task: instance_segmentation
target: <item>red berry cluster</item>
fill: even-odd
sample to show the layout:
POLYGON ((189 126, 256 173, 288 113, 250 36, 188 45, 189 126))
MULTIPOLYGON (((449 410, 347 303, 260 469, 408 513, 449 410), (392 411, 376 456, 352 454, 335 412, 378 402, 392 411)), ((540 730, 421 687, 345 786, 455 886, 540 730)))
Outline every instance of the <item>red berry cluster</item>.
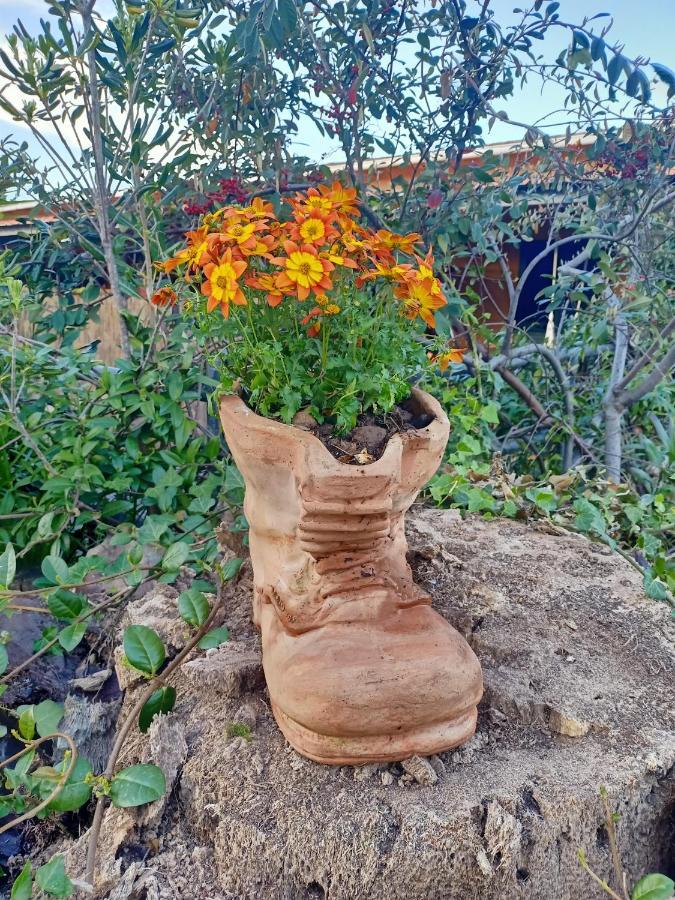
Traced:
POLYGON ((185 202, 183 207, 185 214, 199 216, 208 213, 215 207, 220 207, 229 203, 237 203, 243 205, 248 202, 248 194, 237 177, 219 179, 219 186, 215 191, 207 192, 200 198, 194 198, 185 202))

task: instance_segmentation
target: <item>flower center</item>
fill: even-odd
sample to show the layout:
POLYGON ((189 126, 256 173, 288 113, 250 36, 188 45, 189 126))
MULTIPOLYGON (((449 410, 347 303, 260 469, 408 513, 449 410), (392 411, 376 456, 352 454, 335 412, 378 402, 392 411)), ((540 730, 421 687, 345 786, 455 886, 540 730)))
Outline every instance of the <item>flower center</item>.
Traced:
POLYGON ((309 263, 304 262, 299 265, 298 271, 302 274, 306 276, 310 273, 310 267, 309 263))
POLYGON ((216 280, 216 286, 221 289, 227 288, 228 284, 228 279, 223 275, 219 275, 216 280))

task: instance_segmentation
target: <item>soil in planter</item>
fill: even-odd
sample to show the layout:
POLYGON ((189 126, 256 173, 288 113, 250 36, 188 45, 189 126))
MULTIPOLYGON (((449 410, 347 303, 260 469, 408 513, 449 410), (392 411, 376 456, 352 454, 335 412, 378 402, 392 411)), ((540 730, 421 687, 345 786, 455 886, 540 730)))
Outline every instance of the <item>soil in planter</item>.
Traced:
POLYGON ((364 465, 375 461, 381 457, 391 436, 397 433, 424 428, 431 423, 434 417, 422 410, 411 396, 385 415, 363 414, 358 417, 356 427, 347 434, 337 434, 334 424, 324 423, 319 426, 310 414, 304 410, 297 413, 293 421, 294 426, 310 431, 318 437, 336 459, 340 462, 355 465, 364 465))

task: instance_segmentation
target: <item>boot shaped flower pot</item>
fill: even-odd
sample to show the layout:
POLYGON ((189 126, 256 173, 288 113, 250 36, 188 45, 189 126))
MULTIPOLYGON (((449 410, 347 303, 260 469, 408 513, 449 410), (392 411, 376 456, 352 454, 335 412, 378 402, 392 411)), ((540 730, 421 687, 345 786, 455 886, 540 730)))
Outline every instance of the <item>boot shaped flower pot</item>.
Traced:
POLYGON ((401 760, 416 754, 431 755, 465 742, 475 731, 476 707, 483 691, 480 664, 467 643, 431 606, 430 597, 414 584, 407 562, 404 516, 423 485, 437 469, 448 437, 449 421, 434 398, 415 388, 412 399, 420 411, 434 417, 428 426, 392 435, 381 458, 368 465, 347 465, 336 460, 316 435, 254 414, 236 395, 223 398, 220 412, 227 443, 246 483, 245 512, 250 528, 250 547, 254 576, 254 621, 262 631, 263 664, 275 718, 288 741, 300 754, 322 763, 347 764, 401 760))

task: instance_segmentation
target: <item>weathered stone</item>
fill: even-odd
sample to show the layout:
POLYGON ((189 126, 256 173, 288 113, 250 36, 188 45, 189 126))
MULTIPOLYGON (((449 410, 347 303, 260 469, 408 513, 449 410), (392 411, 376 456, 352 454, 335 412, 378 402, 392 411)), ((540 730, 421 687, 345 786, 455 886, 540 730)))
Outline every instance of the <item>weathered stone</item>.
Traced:
MULTIPOLYGON (((457 520, 455 514, 419 509, 411 513, 408 530, 414 576, 432 596, 436 607, 455 627, 461 622, 481 660, 487 692, 475 738, 460 750, 439 755, 446 772, 431 789, 419 786, 401 764, 388 766, 373 777, 355 780, 353 768, 315 765, 288 749, 265 702, 255 633, 248 623, 251 581, 244 577, 228 607, 226 621, 239 649, 192 660, 175 679, 178 697, 174 715, 184 726, 189 752, 177 784, 178 811, 155 826, 161 850, 144 861, 148 873, 169 897, 304 900, 325 896, 335 900, 577 900, 594 895, 595 887, 577 863, 577 850, 583 847, 592 868, 604 878, 612 879, 612 863, 604 836, 600 785, 606 788, 611 808, 621 814, 616 826, 620 853, 631 885, 646 872, 666 869, 672 841, 673 768, 675 761, 672 624, 667 606, 645 598, 639 574, 620 557, 606 555, 581 536, 542 532, 512 521, 457 520), (248 703, 256 704, 256 728, 250 740, 226 738, 227 726, 248 703), (591 724, 588 732, 574 739, 551 730, 560 716, 591 724), (437 557, 416 554, 419 547, 439 547, 437 557), (192 859, 195 847, 208 847, 207 855, 192 859)), ((137 736, 121 764, 144 760, 149 737, 137 736)), ((124 844, 118 844, 116 866, 120 878, 124 844)), ((436 776, 440 767, 427 763, 436 776)))
POLYGON ((249 645, 235 641, 229 641, 204 657, 200 657, 185 664, 183 672, 188 681, 198 690, 208 689, 228 697, 240 697, 244 692, 260 687, 265 683, 262 668, 262 658, 259 648, 252 649, 249 645))
POLYGON ((438 780, 438 776, 428 759, 417 756, 404 760, 401 764, 406 773, 408 774, 418 783, 425 786, 436 784, 438 780))
POLYGON ((87 693, 95 693, 101 689, 112 673, 111 669, 104 669, 86 676, 71 679, 70 684, 71 689, 77 689, 87 693))
POLYGON ((132 667, 127 661, 122 646, 115 647, 113 655, 114 668, 120 690, 125 691, 131 687, 139 684, 145 680, 143 674, 138 670, 132 667))
POLYGON ((561 735, 572 737, 582 737, 589 733, 591 727, 590 723, 575 717, 567 714, 560 710, 552 709, 549 716, 549 726, 551 730, 561 735))
MULTIPOLYGON (((64 701, 64 716, 59 728, 72 737, 78 749, 78 753, 90 761, 94 772, 99 773, 105 768, 114 738, 115 724, 118 718, 122 703, 121 697, 105 700, 93 699, 89 696, 69 694, 64 701)), ((66 749, 66 743, 59 739, 57 743, 57 755, 60 759, 62 751, 66 749)))

